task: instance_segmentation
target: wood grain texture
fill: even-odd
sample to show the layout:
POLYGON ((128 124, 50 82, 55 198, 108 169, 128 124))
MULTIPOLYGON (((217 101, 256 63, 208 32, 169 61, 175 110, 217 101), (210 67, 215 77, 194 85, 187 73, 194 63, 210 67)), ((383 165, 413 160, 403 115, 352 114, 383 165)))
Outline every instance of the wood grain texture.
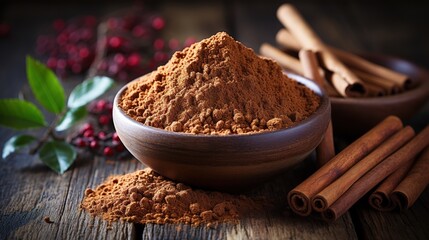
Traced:
POLYGON ((10 239, 92 239, 96 238, 115 239, 134 239, 134 225, 121 222, 113 223, 110 227, 107 222, 93 217, 79 209, 80 203, 83 197, 85 188, 94 187, 102 182, 109 174, 121 174, 133 171, 144 166, 134 160, 110 162, 101 158, 91 159, 78 159, 72 169, 62 175, 54 173, 36 159, 32 159, 27 156, 22 155, 16 158, 6 167, 2 166, 0 180, 2 184, 0 208, 1 215, 0 222, 0 237, 10 239), (48 217, 53 223, 44 222, 44 217, 48 217))
POLYGON ((429 192, 429 188, 427 188, 413 206, 409 209, 405 211, 380 212, 371 208, 366 202, 366 200, 356 205, 352 211, 352 213, 359 222, 356 224, 359 235, 362 239, 429 239, 429 192))
POLYGON ((345 214, 341 219, 333 224, 328 224, 315 217, 302 218, 292 213, 288 208, 286 200, 286 196, 289 190, 310 174, 313 169, 314 163, 314 156, 310 156, 305 162, 267 182, 261 183, 250 190, 242 193, 248 196, 257 198, 261 197, 265 198, 273 205, 260 212, 250 213, 241 217, 239 224, 221 224, 213 228, 201 227, 194 227, 187 225, 157 225, 149 224, 145 226, 142 235, 142 239, 357 239, 354 227, 349 214, 345 214))

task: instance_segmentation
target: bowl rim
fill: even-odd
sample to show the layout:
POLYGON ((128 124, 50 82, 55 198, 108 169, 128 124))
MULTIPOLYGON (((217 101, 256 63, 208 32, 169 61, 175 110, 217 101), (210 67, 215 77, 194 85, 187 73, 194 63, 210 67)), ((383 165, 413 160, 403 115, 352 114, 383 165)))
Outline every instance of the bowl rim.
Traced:
POLYGON ((165 136, 178 137, 187 137, 197 139, 219 139, 242 138, 249 138, 253 136, 258 137, 269 135, 278 134, 290 131, 292 131, 300 126, 308 124, 315 119, 325 111, 331 111, 331 106, 330 99, 325 91, 318 85, 313 81, 307 78, 297 74, 286 71, 283 71, 284 74, 291 79, 303 85, 311 90, 320 97, 320 102, 319 106, 310 116, 303 120, 299 122, 295 123, 288 127, 277 130, 243 134, 218 135, 198 134, 193 134, 189 133, 168 131, 164 129, 148 126, 142 123, 137 121, 125 113, 122 108, 119 107, 118 102, 119 98, 122 94, 128 87, 128 86, 134 82, 139 81, 140 77, 124 85, 116 94, 114 98, 113 105, 114 111, 120 114, 133 124, 137 125, 145 130, 155 134, 161 134, 165 136))

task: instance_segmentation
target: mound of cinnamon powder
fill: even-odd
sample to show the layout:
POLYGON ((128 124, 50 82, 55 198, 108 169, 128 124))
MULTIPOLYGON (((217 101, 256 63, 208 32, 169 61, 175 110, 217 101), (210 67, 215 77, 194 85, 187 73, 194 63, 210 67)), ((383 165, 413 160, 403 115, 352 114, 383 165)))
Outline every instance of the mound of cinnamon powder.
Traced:
POLYGON ((91 214, 100 216, 104 219, 110 221, 123 220, 138 223, 155 223, 159 224, 172 223, 183 223, 195 225, 199 225, 204 224, 210 227, 222 222, 238 223, 240 214, 244 214, 248 212, 262 209, 262 204, 243 195, 238 196, 217 192, 211 192, 200 190, 195 190, 181 183, 175 183, 159 175, 147 167, 146 169, 124 175, 112 176, 94 190, 88 188, 85 192, 85 197, 81 204, 81 208, 87 211, 91 214))
POLYGON ((306 118, 318 108, 320 100, 316 94, 306 87, 290 79, 282 73, 280 66, 271 60, 259 57, 251 49, 236 41, 226 33, 220 32, 213 36, 192 45, 182 51, 176 52, 167 64, 133 82, 120 98, 119 105, 129 116, 146 125, 172 131, 199 134, 218 134, 222 135, 248 133, 285 128, 306 118))

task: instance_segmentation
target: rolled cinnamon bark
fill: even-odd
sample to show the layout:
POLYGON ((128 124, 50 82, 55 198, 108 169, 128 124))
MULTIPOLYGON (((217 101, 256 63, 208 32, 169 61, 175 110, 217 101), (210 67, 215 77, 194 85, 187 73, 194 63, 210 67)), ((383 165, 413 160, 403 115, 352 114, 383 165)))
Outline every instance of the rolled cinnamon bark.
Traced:
POLYGON ((303 47, 295 38, 289 31, 283 28, 278 31, 276 35, 276 42, 282 46, 288 49, 298 51, 303 47))
POLYGON ((422 193, 429 183, 429 147, 427 147, 418 158, 407 175, 399 184, 392 193, 391 196, 392 200, 402 209, 407 209, 411 207, 415 202, 420 195, 422 193))
MULTIPOLYGON (((291 71, 300 75, 304 75, 303 69, 301 64, 299 60, 295 57, 290 55, 271 45, 267 43, 263 43, 260 47, 259 51, 261 55, 272 59, 276 61, 279 65, 287 70, 291 71)), ((337 97, 341 96, 339 94, 328 82, 324 81, 322 87, 325 89, 329 96, 333 96, 337 97)), ((319 75, 324 76, 324 72, 323 69, 319 68, 319 75)), ((339 79, 339 76, 337 74, 333 74, 331 78, 339 79)), ((339 80, 342 81, 344 80, 339 80)))
MULTIPOLYGON (((304 72, 304 76, 310 79, 313 79, 317 84, 323 88, 326 82, 323 78, 319 73, 319 66, 317 62, 316 56, 313 51, 304 49, 299 52, 299 56, 304 72)), ((335 156, 335 151, 333 134, 332 121, 329 121, 328 127, 320 144, 317 146, 316 151, 318 165, 321 166, 323 165, 335 156)))
POLYGON ((324 44, 316 34, 305 21, 296 9, 290 4, 283 4, 278 9, 277 16, 280 21, 291 33, 297 41, 299 41, 303 48, 315 51, 319 53, 325 68, 340 75, 344 81, 341 83, 334 82, 334 86, 339 93, 343 96, 353 96, 358 97, 365 96, 366 92, 365 86, 361 80, 341 62, 337 58, 324 44))
MULTIPOLYGON (((296 73, 300 75, 303 75, 303 71, 302 66, 299 60, 296 58, 285 53, 279 49, 267 43, 263 43, 260 47, 259 51, 263 56, 268 57, 274 60, 281 66, 286 69, 296 73)), ((321 68, 319 71, 323 71, 321 68)))
MULTIPOLYGON (((327 46, 334 55, 347 66, 370 74, 371 75, 376 76, 382 79, 386 82, 391 83, 398 86, 403 89, 407 89, 411 84, 410 78, 406 75, 377 64, 376 64, 356 55, 331 46, 327 46)), ((282 28, 276 35, 276 42, 283 46, 297 51, 303 47, 305 47, 303 43, 298 39, 287 30, 282 28)), ((362 78, 359 74, 355 74, 359 77, 362 78)))
MULTIPOLYGON (((391 174, 400 167, 404 166, 408 162, 413 160, 429 143, 429 125, 419 133, 405 145, 376 166, 357 181, 336 201, 326 211, 322 212, 322 218, 328 221, 333 221, 339 218, 344 213, 363 196, 385 178, 391 174)), ((427 178, 427 171, 422 175, 427 178)), ((408 200, 415 200, 413 194, 413 199, 408 200)), ((419 176, 423 173, 420 172, 419 176)), ((418 191, 414 192, 418 194, 418 191)), ((409 187, 408 183, 406 186, 409 187)))
POLYGON ((312 198, 312 206, 316 211, 320 212, 324 211, 334 203, 338 199, 360 178, 391 154, 397 150, 410 140, 415 134, 413 129, 409 126, 407 126, 393 135, 374 150, 357 163, 340 177, 333 182, 312 198))
POLYGON ((368 94, 367 92, 367 96, 370 97, 379 97, 384 96, 388 94, 388 90, 378 86, 371 83, 365 82, 368 94))
POLYGON ((396 94, 402 91, 401 87, 395 83, 391 81, 385 79, 360 70, 354 69, 352 67, 352 71, 364 81, 367 85, 372 84, 373 84, 382 88, 386 90, 387 94, 396 94))
POLYGON ((393 116, 389 116, 369 131, 347 147, 300 184, 288 193, 288 203, 292 210, 299 215, 306 216, 310 215, 312 209, 310 199, 335 180, 370 152, 403 127, 401 120, 397 117, 393 116))
POLYGON ((386 178, 369 197, 368 201, 371 207, 377 210, 382 211, 390 211, 396 208, 397 204, 391 199, 390 195, 395 188, 400 182, 406 176, 410 169, 414 161, 412 160, 402 167, 398 169, 393 173, 386 178))

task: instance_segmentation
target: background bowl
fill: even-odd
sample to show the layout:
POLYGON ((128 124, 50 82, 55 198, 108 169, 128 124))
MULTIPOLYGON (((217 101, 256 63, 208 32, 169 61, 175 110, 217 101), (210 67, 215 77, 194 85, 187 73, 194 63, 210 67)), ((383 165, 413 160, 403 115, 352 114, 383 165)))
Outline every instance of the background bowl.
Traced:
POLYGON ((113 119, 116 130, 125 147, 140 161, 162 175, 174 180, 195 186, 220 190, 231 190, 239 188, 244 188, 263 181, 279 173, 305 159, 315 148, 320 142, 330 120, 330 107, 329 98, 322 92, 318 86, 309 80, 291 73, 289 76, 313 90, 321 97, 321 103, 318 109, 308 118, 289 128, 276 131, 255 134, 222 136, 198 135, 171 132, 164 130, 147 126, 129 117, 118 106, 118 98, 127 87, 125 86, 115 95, 113 111, 113 119))
POLYGON ((405 122, 415 115, 429 99, 429 72, 426 70, 408 61, 397 58, 378 55, 372 55, 366 54, 362 56, 371 61, 408 75, 416 86, 411 89, 399 94, 389 96, 368 98, 330 98, 332 110, 332 119, 335 136, 350 138, 357 138, 363 134, 389 115, 395 115, 399 117, 405 122))

